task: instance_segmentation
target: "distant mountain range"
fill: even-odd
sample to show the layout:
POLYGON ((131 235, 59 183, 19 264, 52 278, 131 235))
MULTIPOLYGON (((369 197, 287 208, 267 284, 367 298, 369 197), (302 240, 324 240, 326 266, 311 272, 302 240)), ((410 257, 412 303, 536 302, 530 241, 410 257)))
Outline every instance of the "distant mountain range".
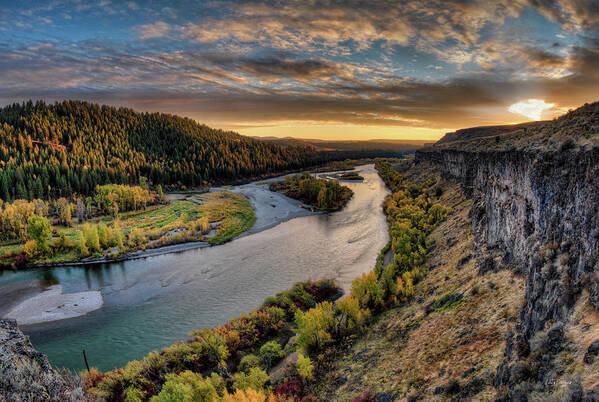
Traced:
POLYGON ((413 140, 395 140, 383 139, 361 140, 336 140, 302 139, 291 137, 277 138, 279 137, 254 137, 255 139, 276 144, 287 147, 294 146, 312 146, 318 151, 388 151, 400 153, 414 151, 425 145, 433 143, 435 141, 413 140))

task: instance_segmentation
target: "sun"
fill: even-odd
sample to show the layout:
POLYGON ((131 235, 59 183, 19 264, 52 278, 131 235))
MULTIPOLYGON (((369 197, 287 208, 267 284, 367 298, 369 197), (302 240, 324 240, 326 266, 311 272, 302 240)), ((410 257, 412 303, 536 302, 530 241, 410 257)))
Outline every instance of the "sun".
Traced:
POLYGON ((541 120, 542 113, 546 110, 552 109, 556 105, 552 103, 547 103, 543 100, 537 99, 529 99, 527 100, 516 103, 509 106, 508 111, 514 113, 522 115, 536 121, 541 120))

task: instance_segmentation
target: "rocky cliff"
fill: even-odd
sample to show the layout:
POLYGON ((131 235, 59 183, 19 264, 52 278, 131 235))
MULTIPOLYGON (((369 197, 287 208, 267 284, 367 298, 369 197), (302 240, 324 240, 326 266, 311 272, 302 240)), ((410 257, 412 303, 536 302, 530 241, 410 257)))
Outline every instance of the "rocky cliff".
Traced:
MULTIPOLYGON (((599 250, 599 147, 588 152, 564 151, 557 153, 536 154, 515 151, 493 152, 464 152, 457 150, 431 150, 417 153, 416 161, 431 160, 446 175, 459 181, 474 202, 472 225, 480 247, 496 257, 501 256, 500 264, 514 264, 529 279, 527 305, 522 317, 523 328, 529 337, 542 328, 549 319, 563 321, 583 289, 588 289, 594 306, 599 309, 599 281, 598 274, 599 250)), ((493 268, 495 260, 488 260, 489 268, 493 268)))
MULTIPOLYGON (((542 132, 519 133, 517 137, 486 138, 465 144, 439 145, 417 151, 415 162, 431 162, 447 177, 462 183, 466 195, 472 199, 471 219, 481 271, 511 269, 520 272, 526 280, 526 296, 517 328, 508 336, 504 360, 497 370, 496 386, 506 388, 504 394, 508 399, 532 391, 555 392, 565 375, 561 358, 566 352, 580 359, 593 351, 592 343, 599 339, 599 329, 596 325, 599 300, 599 103, 594 103, 544 126, 542 132), (582 309, 592 316, 584 334, 573 333, 581 318, 573 313, 582 309), (584 310, 580 303, 591 306, 592 310, 584 310)), ((563 381, 575 400, 586 391, 588 397, 597 397, 588 387, 596 388, 598 384, 586 380, 578 373, 578 378, 563 381)), ((591 369, 581 365, 581 372, 591 369)))
POLYGON ((84 400, 82 388, 77 378, 69 375, 64 375, 52 368, 46 356, 34 349, 28 338, 19 330, 14 322, 0 320, 0 374, 0 401, 79 401, 84 400))

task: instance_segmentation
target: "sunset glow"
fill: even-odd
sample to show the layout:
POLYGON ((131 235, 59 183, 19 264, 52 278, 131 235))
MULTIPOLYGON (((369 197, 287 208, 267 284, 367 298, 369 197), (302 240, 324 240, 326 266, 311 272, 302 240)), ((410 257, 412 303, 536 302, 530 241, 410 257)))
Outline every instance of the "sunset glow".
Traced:
POLYGON ((547 110, 550 110, 556 106, 552 103, 547 103, 543 100, 535 99, 529 99, 526 101, 522 101, 511 105, 508 109, 508 111, 514 113, 522 115, 536 121, 541 120, 543 112, 547 110))
POLYGON ((319 2, 256 0, 215 1, 209 2, 155 0, 151 2, 105 0, 100 2, 58 0, 25 10, 20 2, 0 2, 0 105, 40 98, 48 102, 75 99, 133 108, 138 111, 164 112, 189 117, 211 126, 259 136, 299 136, 305 138, 412 138, 422 132, 427 140, 439 138, 444 132, 475 126, 513 123, 515 114, 537 120, 555 103, 555 111, 568 109, 595 100, 599 83, 599 43, 597 39, 597 7, 576 7, 568 0, 552 2, 476 1, 439 2, 435 0, 407 1, 399 5, 393 1, 360 2, 345 0, 330 2, 325 8, 319 2), (544 99, 545 104, 525 101, 529 99, 544 99))

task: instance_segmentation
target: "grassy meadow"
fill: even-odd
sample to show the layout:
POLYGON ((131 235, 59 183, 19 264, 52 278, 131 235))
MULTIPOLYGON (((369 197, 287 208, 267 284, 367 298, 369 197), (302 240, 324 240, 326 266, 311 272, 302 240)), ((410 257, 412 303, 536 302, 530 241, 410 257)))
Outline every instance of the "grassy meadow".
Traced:
MULTIPOLYGON (((66 240, 67 247, 56 248, 52 255, 37 256, 29 259, 29 264, 50 264, 74 262, 105 257, 112 258, 122 257, 135 251, 194 241, 205 241, 213 245, 222 244, 243 233, 253 226, 256 218, 253 208, 247 199, 241 195, 227 191, 221 191, 189 196, 185 199, 172 201, 167 204, 149 205, 145 210, 131 211, 118 214, 118 219, 107 215, 92 218, 83 223, 74 223, 70 226, 54 225, 50 242, 57 241, 63 236, 66 240), (101 226, 112 232, 119 232, 118 236, 122 237, 121 244, 109 244, 96 250, 92 250, 88 256, 82 255, 79 245, 83 234, 90 225, 101 226)), ((15 261, 10 257, 20 255, 26 243, 14 242, 0 243, 0 263, 5 266, 11 266, 15 261)))

